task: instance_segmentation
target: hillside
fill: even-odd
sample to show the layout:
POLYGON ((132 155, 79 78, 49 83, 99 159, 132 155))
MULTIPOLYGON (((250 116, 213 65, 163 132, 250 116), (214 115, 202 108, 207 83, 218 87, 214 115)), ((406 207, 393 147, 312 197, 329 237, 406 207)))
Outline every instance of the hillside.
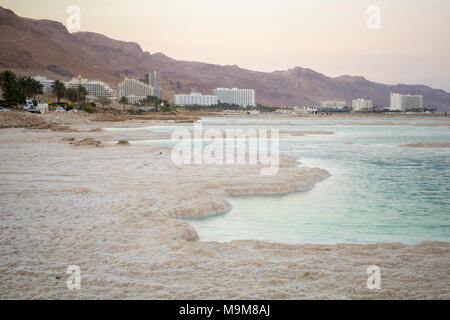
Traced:
POLYGON ((176 92, 188 93, 192 90, 210 94, 215 87, 239 87, 256 89, 256 103, 271 105, 302 105, 328 99, 342 99, 350 103, 353 98, 362 97, 373 100, 375 105, 389 105, 389 92, 423 94, 425 106, 446 110, 450 110, 450 93, 421 85, 387 85, 369 81, 362 77, 351 76, 329 77, 306 68, 296 67, 285 71, 259 72, 243 69, 235 65, 227 66, 175 60, 160 53, 151 54, 143 51, 138 43, 113 40, 103 35, 89 32, 69 33, 63 24, 48 20, 37 20, 19 17, 11 11, 0 7, 0 32, 2 36, 0 43, 0 69, 11 69, 22 74, 44 75, 54 79, 59 78, 65 79, 79 74, 86 78, 102 80, 114 87, 125 77, 143 77, 144 73, 158 70, 158 83, 164 89, 164 97, 172 101, 172 95, 176 92), (181 88, 176 88, 179 81, 181 88))

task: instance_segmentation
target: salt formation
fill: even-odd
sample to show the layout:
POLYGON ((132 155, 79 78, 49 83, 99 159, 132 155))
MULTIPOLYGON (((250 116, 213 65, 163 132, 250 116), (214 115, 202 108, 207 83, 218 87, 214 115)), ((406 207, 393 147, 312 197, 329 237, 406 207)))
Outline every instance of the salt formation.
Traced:
MULTIPOLYGON (((53 132, 46 130, 2 129, 0 137, 0 233, 1 237, 0 282, 0 298, 5 299, 13 298, 36 299, 124 299, 129 298, 176 299, 287 299, 372 298, 376 299, 421 298, 449 299, 450 278, 449 273, 450 244, 442 242, 426 242, 415 245, 406 245, 397 243, 366 245, 347 244, 327 245, 291 245, 251 241, 233 241, 229 243, 199 242, 197 232, 183 218, 230 210, 229 195, 279 193, 306 190, 329 175, 325 169, 295 166, 295 159, 283 156, 278 174, 274 176, 260 176, 259 166, 177 166, 170 161, 170 148, 141 144, 132 144, 125 148, 105 143, 103 148, 75 147, 67 142, 89 138, 95 141, 114 141, 117 133, 105 130, 90 132, 91 127, 78 124, 83 132, 53 132), (382 289, 373 291, 366 288, 366 267, 377 264, 382 270, 382 289), (68 265, 78 265, 81 271, 81 290, 69 291, 66 286, 68 265)), ((133 125, 127 122, 120 125, 133 125)))

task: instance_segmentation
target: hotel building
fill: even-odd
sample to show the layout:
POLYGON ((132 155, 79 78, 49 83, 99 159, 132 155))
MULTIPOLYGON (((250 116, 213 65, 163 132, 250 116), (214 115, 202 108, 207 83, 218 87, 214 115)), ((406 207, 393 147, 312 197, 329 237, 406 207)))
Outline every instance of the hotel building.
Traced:
POLYGON ((192 93, 188 95, 178 94, 174 95, 174 105, 179 106, 186 106, 193 105, 206 106, 217 105, 218 101, 218 97, 215 95, 203 95, 200 93, 196 92, 192 92, 192 93))
POLYGON ((51 85, 52 86, 54 81, 46 78, 39 75, 38 75, 35 77, 32 78, 40 82, 43 86, 43 93, 46 94, 51 93, 52 91, 51 85))
POLYGON ((360 98, 352 101, 352 107, 353 111, 365 111, 372 110, 373 108, 372 100, 366 100, 362 98, 360 98))
POLYGON ((125 78, 118 86, 119 95, 119 99, 123 97, 126 97, 129 103, 133 104, 138 102, 148 97, 154 95, 154 87, 151 86, 141 81, 134 79, 125 78))
POLYGON ((345 101, 329 100, 321 103, 322 108, 329 109, 342 109, 346 107, 347 105, 345 101))
POLYGON ((411 95, 407 94, 407 95, 396 93, 391 93, 390 96, 390 107, 389 109, 394 111, 398 110, 398 111, 414 109, 423 109, 423 99, 422 95, 411 95))
POLYGON ((80 85, 84 87, 87 91, 87 95, 95 98, 104 97, 111 99, 117 99, 117 92, 110 87, 109 85, 101 81, 84 79, 80 76, 73 78, 69 81, 65 83, 66 88, 76 88, 80 85))
POLYGON ((251 89, 245 89, 231 88, 233 89, 225 88, 218 88, 214 90, 214 95, 218 96, 218 101, 223 103, 234 104, 238 105, 242 107, 251 106, 255 106, 255 90, 251 89))
POLYGON ((152 94, 160 99, 161 99, 162 95, 162 91, 161 87, 157 85, 157 72, 155 71, 151 72, 153 73, 149 73, 145 74, 143 82, 150 86, 152 86, 154 89, 154 94, 152 94))

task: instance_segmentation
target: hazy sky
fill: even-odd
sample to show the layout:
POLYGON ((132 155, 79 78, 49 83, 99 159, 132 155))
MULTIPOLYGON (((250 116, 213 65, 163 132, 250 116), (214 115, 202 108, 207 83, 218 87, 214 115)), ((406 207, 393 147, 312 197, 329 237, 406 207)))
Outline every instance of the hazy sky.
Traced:
POLYGON ((115 39, 138 42, 143 49, 152 53, 161 52, 176 59, 200 61, 218 64, 236 64, 244 68, 262 71, 284 70, 296 66, 308 67, 329 76, 348 75, 361 75, 372 81, 391 83, 423 84, 450 91, 450 0, 224 0, 39 0, 0 0, 0 5, 15 11, 18 15, 33 18, 45 18, 66 23, 69 16, 66 12, 68 5, 78 5, 81 9, 81 31, 98 32, 115 39), (381 10, 380 29, 371 30, 366 26, 369 15, 366 11, 369 5, 377 5, 381 10))

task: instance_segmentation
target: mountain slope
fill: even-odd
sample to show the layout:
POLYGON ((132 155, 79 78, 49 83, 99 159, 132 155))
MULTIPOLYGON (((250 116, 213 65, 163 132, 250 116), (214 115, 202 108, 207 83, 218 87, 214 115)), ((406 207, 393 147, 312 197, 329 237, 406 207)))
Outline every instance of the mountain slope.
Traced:
POLYGON ((147 72, 158 70, 158 83, 163 88, 165 98, 171 99, 173 94, 177 92, 188 93, 195 90, 207 94, 217 87, 231 87, 252 88, 256 90, 256 103, 271 105, 300 105, 330 99, 343 99, 350 104, 352 99, 362 97, 373 100, 375 105, 389 105, 389 93, 393 91, 402 93, 423 94, 425 107, 434 107, 444 111, 450 109, 450 94, 443 90, 439 90, 420 85, 388 85, 371 82, 362 77, 344 76, 332 78, 309 69, 298 67, 284 71, 277 71, 269 73, 252 71, 233 66, 225 66, 195 62, 179 61, 170 58, 161 53, 152 54, 143 51, 137 43, 114 40, 103 35, 89 32, 69 33, 62 23, 46 20, 37 20, 19 17, 9 10, 0 7, 0 69, 8 68, 23 74, 40 74, 54 78, 67 78, 79 74, 87 78, 102 80, 114 87, 125 77, 142 77, 147 72), (178 89, 178 82, 182 85, 178 89))

